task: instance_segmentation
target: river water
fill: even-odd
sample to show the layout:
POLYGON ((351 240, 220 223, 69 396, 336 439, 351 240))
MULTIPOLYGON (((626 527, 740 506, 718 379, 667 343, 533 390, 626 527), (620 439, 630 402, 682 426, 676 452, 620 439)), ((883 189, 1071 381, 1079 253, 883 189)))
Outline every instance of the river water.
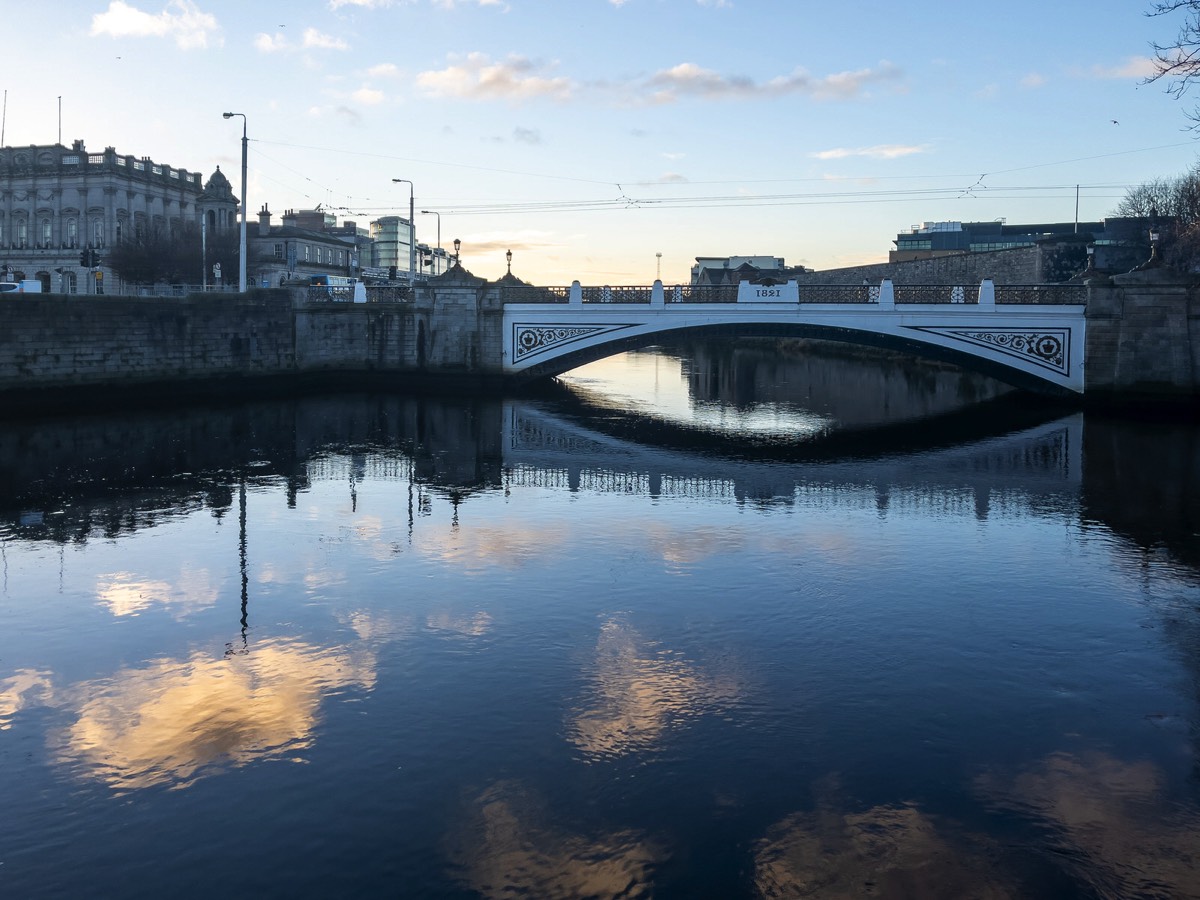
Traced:
POLYGON ((1194 424, 1128 421, 1039 406, 956 371, 841 355, 825 348, 740 344, 623 355, 569 374, 554 391, 502 400, 351 395, 7 422, 0 434, 0 895, 7 897, 164 896, 1057 898, 1200 897, 1200 432, 1194 424))

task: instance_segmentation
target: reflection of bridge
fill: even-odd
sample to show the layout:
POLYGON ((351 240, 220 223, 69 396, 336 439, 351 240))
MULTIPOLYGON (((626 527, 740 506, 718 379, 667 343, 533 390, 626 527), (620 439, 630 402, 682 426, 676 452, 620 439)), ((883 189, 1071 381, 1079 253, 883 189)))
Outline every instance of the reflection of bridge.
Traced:
POLYGON ((700 330, 769 335, 798 334, 883 346, 949 359, 1019 386, 1082 393, 1084 388, 1085 308, 1088 289, 1080 285, 998 286, 987 280, 977 286, 897 286, 886 280, 880 285, 843 285, 751 284, 715 287, 681 286, 666 288, 658 281, 651 287, 581 287, 577 281, 569 288, 504 286, 504 369, 508 374, 534 376, 557 374, 620 351, 652 344, 664 334, 700 330))
POLYGON ((607 435, 530 403, 505 403, 503 455, 507 482, 602 493, 643 494, 655 497, 724 497, 740 502, 789 504, 801 497, 825 497, 843 507, 856 501, 881 508, 905 507, 973 508, 980 518, 1011 503, 1061 511, 1077 509, 1082 485, 1082 414, 1077 414, 1019 432, 917 454, 870 459, 763 464, 645 445, 607 435))

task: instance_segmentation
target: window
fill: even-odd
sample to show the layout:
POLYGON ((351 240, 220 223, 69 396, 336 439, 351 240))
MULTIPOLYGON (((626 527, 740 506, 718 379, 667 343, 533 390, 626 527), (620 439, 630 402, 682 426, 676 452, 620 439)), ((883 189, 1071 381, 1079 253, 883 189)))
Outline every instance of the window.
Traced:
POLYGON ((283 259, 285 254, 284 245, 283 243, 274 243, 273 254, 276 259, 283 259))
POLYGON ((28 240, 27 225, 25 221, 21 220, 16 223, 16 232, 15 237, 17 248, 24 248, 28 240))
POLYGON ((305 244, 304 249, 304 261, 309 263, 310 259, 310 246, 305 244))
POLYGON ((126 166, 127 162, 125 158, 118 157, 116 160, 117 166, 126 166))
POLYGON ((52 224, 50 219, 46 218, 41 221, 41 242, 43 247, 49 247, 51 241, 52 231, 52 224))
POLYGON ((133 164, 133 168, 138 171, 145 171, 145 163, 141 161, 135 160, 133 164))
POLYGON ((337 264, 340 266, 344 265, 344 251, 339 250, 338 253, 337 264))
POLYGON ((178 170, 169 170, 169 176, 170 178, 178 180, 180 177, 178 170))
POLYGON ((92 245, 95 247, 101 247, 105 246, 105 234, 104 223, 102 219, 97 218, 93 220, 92 229, 92 245))
POLYGON ((66 241, 68 248, 76 248, 78 240, 78 231, 77 220, 74 218, 68 218, 66 221, 66 241))
MULTIPOLYGON (((105 161, 103 155, 95 154, 88 156, 88 164, 101 164, 105 161)), ((124 165, 124 160, 118 159, 118 165, 124 165)))
POLYGON ((62 163, 65 165, 79 165, 80 159, 78 155, 67 155, 62 158, 62 163))
POLYGON ((152 165, 152 173, 158 175, 163 174, 163 167, 159 165, 152 165))

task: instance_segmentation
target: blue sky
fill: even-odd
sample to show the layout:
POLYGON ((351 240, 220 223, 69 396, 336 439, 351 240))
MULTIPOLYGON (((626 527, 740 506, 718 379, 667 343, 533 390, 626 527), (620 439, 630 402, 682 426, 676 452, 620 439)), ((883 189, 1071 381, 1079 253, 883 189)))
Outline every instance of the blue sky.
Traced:
MULTIPOLYGON (((246 113, 250 140, 249 212, 322 206, 363 225, 378 215, 408 212, 408 179, 415 184, 416 208, 439 210, 442 244, 462 239, 464 264, 479 275, 498 277, 512 248, 514 273, 539 284, 649 284, 660 259, 664 282, 684 281, 695 257, 762 254, 821 269, 884 260, 897 232, 926 220, 1072 221, 1078 192, 1081 220, 1103 218, 1131 184, 1189 169, 1198 149, 1184 113, 1192 106, 1143 81, 1152 41, 1173 38, 1179 20, 1144 16, 1147 4, 1133 0, 896 3, 736 0, 71 0, 5 6, 5 144, 53 143, 60 135, 209 175, 218 165, 239 185, 241 119, 222 120, 223 110, 246 113)), ((417 215, 418 239, 436 244, 439 217, 417 215)))

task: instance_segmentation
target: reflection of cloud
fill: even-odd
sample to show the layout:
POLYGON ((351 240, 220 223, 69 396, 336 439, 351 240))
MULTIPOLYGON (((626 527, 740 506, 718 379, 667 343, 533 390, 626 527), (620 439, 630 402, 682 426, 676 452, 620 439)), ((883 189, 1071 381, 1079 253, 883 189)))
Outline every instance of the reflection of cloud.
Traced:
POLYGON ((1200 858, 1200 817, 1174 806, 1165 792, 1160 771, 1150 762, 1128 763, 1100 753, 1079 757, 1065 752, 1049 756, 1037 769, 1009 779, 988 774, 976 783, 985 796, 997 805, 1041 818, 1059 829, 1062 863, 1101 896, 1200 897, 1200 872, 1195 861, 1200 858))
POLYGON ((440 613, 432 614, 427 617, 426 624, 430 629, 449 632, 465 636, 476 637, 481 636, 489 631, 493 620, 487 612, 481 611, 471 616, 454 616, 449 613, 440 613))
POLYGON ((18 671, 12 676, 0 682, 0 731, 11 727, 11 721, 15 714, 32 703, 35 697, 43 704, 51 703, 53 696, 53 688, 51 680, 51 673, 28 669, 18 671))
POLYGON ((416 538, 421 554, 465 568, 469 573, 476 574, 483 569, 491 569, 498 566, 507 569, 518 569, 529 560, 553 555, 555 548, 561 546, 567 538, 561 530, 530 528, 523 529, 514 526, 506 528, 481 527, 442 534, 428 532, 416 538))
POLYGON ((337 653, 297 642, 255 648, 249 654, 213 659, 196 653, 184 661, 162 659, 138 669, 121 670, 113 678, 78 686, 80 705, 77 720, 66 731, 61 761, 79 763, 83 774, 106 781, 115 788, 132 789, 162 784, 184 786, 198 778, 206 767, 220 764, 243 765, 255 759, 275 757, 309 745, 318 718, 317 707, 324 693, 354 685, 369 689, 374 683, 374 658, 368 654, 337 653))
POLYGON ((138 579, 129 573, 113 573, 105 576, 97 585, 97 598, 115 616, 135 615, 155 604, 180 607, 184 613, 211 607, 217 602, 219 590, 211 584, 209 570, 186 567, 181 571, 177 586, 164 581, 138 579))
POLYGON ((542 805, 518 784, 500 782, 478 797, 465 828, 454 842, 450 853, 468 885, 484 897, 526 896, 544 898, 616 897, 635 898, 651 896, 650 871, 661 851, 634 832, 622 831, 588 837, 566 833, 547 823, 548 814, 542 805))
MULTIPOLYGON (((861 898, 943 900, 969 897, 975 900, 995 900, 1020 896, 1020 892, 1003 884, 994 863, 984 853, 972 851, 961 837, 953 843, 939 832, 932 819, 911 806, 879 806, 858 814, 843 814, 827 807, 811 814, 794 814, 771 828, 755 850, 755 881, 760 896, 767 898, 809 896, 842 900, 861 898)), ((945 829, 950 834, 961 835, 958 829, 945 829)))
POLYGON ((738 694, 738 685, 696 673, 687 662, 644 640, 626 624, 610 621, 602 625, 592 680, 592 693, 581 708, 572 714, 567 727, 569 739, 587 755, 596 759, 655 749, 668 730, 690 719, 730 704, 738 694))

